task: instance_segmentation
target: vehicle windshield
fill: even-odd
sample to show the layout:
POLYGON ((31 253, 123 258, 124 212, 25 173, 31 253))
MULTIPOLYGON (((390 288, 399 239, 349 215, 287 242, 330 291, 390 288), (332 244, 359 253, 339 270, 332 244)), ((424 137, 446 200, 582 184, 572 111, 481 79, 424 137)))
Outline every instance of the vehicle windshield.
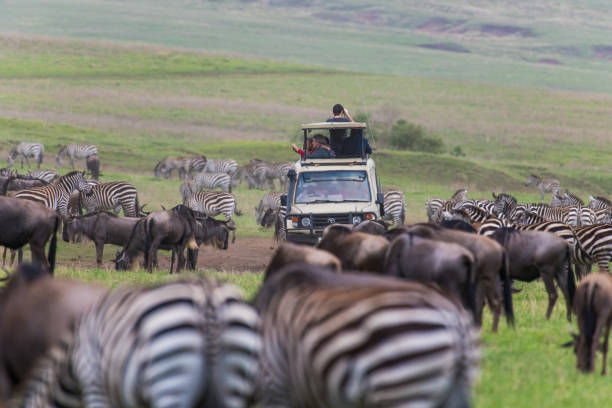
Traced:
POLYGON ((307 172, 300 174, 296 187, 295 200, 296 204, 335 202, 355 201, 362 202, 367 202, 371 201, 371 196, 369 183, 366 171, 326 171, 324 172, 307 172))

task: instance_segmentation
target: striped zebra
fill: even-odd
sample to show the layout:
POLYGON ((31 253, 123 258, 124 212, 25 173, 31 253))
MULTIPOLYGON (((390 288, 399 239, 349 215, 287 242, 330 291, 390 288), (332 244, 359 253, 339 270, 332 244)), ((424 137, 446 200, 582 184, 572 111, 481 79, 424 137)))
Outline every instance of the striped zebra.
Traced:
POLYGON ((582 221, 581 212, 578 207, 551 207, 547 204, 526 204, 524 205, 517 205, 515 212, 510 216, 510 221, 524 225, 544 221, 559 221, 574 226, 580 226, 582 221))
POLYGON ((232 187, 235 187, 236 184, 230 175, 224 172, 211 173, 207 172, 200 172, 195 175, 194 180, 195 187, 196 191, 200 190, 205 189, 213 190, 220 187, 222 191, 227 192, 232 192, 232 187))
POLYGON ((110 292, 79 318, 70 333, 39 362, 19 401, 22 407, 56 406, 61 407, 216 407, 239 408, 247 407, 255 395, 261 347, 258 315, 252 307, 242 301, 238 290, 230 286, 199 280, 175 282, 152 288, 121 288, 110 292))
POLYGON ((51 183, 52 182, 58 178, 58 173, 52 170, 33 170, 28 173, 28 176, 46 181, 47 183, 51 183))
POLYGON ((225 217, 227 221, 232 221, 232 216, 235 212, 239 216, 243 214, 236 209, 236 198, 233 194, 217 191, 197 191, 191 193, 184 204, 185 205, 195 211, 198 211, 204 213, 210 217, 214 217, 221 214, 225 217))
POLYGON ((210 173, 227 173, 230 177, 234 177, 234 176, 238 170, 238 164, 235 160, 231 159, 208 159, 207 163, 203 171, 210 173))
POLYGON ((587 205, 591 208, 596 209, 594 210, 601 209, 606 209, 604 208, 611 209, 612 207, 612 202, 608 199, 604 197, 595 197, 589 196, 590 203, 587 205))
POLYGON ((554 197, 554 195, 558 195, 561 187, 560 182, 556 179, 543 179, 538 176, 532 173, 527 179, 524 186, 534 185, 540 193, 541 197, 541 201, 543 204, 544 200, 545 193, 552 193, 554 197))
POLYGON ((267 275, 254 303, 261 316, 263 343, 261 355, 260 393, 264 407, 470 407, 470 387, 475 377, 480 353, 477 331, 470 316, 464 310, 433 289, 419 283, 380 277, 351 274, 338 274, 315 265, 297 264, 267 275))
POLYGON ((69 217, 68 206, 71 194, 75 189, 83 193, 90 193, 91 187, 84 178, 84 172, 76 171, 72 171, 59 178, 56 184, 37 187, 21 190, 15 193, 15 197, 39 202, 52 209, 57 210, 65 218, 69 217))
POLYGON ((510 212, 516 207, 518 203, 516 198, 511 195, 504 193, 496 194, 492 193, 494 200, 494 214, 501 218, 507 218, 510 212))
POLYGON ((74 168, 74 159, 84 159, 92 155, 98 154, 98 150, 95 145, 87 144, 69 144, 65 146, 59 145, 60 150, 56 156, 56 168, 60 168, 62 165, 62 160, 67 156, 70 161, 71 168, 74 168))
POLYGON ((384 214, 383 219, 391 219, 395 225, 403 225, 405 221, 406 205, 404 195, 402 191, 396 190, 390 190, 384 193, 384 202, 383 206, 385 215, 384 214))
POLYGON ((467 200, 467 189, 458 189, 452 196, 449 200, 446 200, 438 198, 431 198, 426 201, 426 211, 429 223, 440 223, 443 211, 450 211, 454 209, 455 205, 459 203, 467 200))
POLYGON ((29 168, 30 166, 28 158, 31 157, 36 159, 37 163, 37 168, 40 169, 40 166, 43 160, 44 151, 44 147, 41 143, 27 142, 20 142, 17 147, 10 150, 7 162, 7 167, 11 168, 14 164, 16 157, 19 156, 22 169, 24 160, 29 168))
POLYGON ((567 191, 563 194, 557 193, 559 194, 553 194, 553 199, 550 204, 550 206, 581 206, 581 207, 585 206, 584 201, 574 194, 567 191))
POLYGON ((265 188, 266 182, 271 188, 275 188, 274 180, 278 179, 281 187, 286 186, 288 180, 287 175, 290 169, 295 169, 295 162, 290 162, 274 163, 260 162, 253 165, 253 176, 259 188, 265 188))
POLYGON ((287 192, 271 191, 265 193, 261 199, 257 207, 255 207, 256 219, 256 224, 260 226, 264 215, 268 210, 275 211, 281 206, 281 196, 287 192))
POLYGON ((584 266, 590 271, 591 264, 597 262, 600 272, 610 272, 609 264, 612 259, 612 225, 608 224, 593 225, 575 228, 575 233, 584 251, 576 251, 575 256, 576 262, 584 266))
POLYGON ((578 243, 578 239, 572 227, 567 224, 555 221, 547 221, 524 225, 515 224, 502 219, 491 217, 482 223, 477 232, 482 235, 489 236, 499 229, 506 227, 510 227, 518 230, 551 232, 565 240, 573 249, 578 243))
POLYGON ((612 207, 608 208, 596 209, 593 210, 595 214, 596 218, 596 222, 592 224, 612 224, 612 207))
POLYGON ((275 212, 274 234, 274 238, 275 242, 283 242, 287 240, 286 231, 286 225, 285 221, 287 212, 287 207, 281 205, 275 212))
POLYGON ((112 210, 117 214, 122 207, 125 217, 138 217, 139 206, 137 192, 136 188, 130 183, 121 181, 117 182, 108 182, 96 183, 92 185, 90 180, 91 190, 89 193, 80 195, 80 203, 82 208, 85 208, 85 213, 90 213, 98 211, 112 210))

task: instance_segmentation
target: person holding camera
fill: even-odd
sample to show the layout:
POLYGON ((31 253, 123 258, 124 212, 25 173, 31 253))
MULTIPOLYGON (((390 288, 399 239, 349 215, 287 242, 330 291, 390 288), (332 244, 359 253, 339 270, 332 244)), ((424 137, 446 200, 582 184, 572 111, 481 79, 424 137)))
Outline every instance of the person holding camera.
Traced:
POLYGON ((353 122, 353 120, 348 111, 340 104, 335 104, 332 109, 333 114, 332 118, 327 119, 327 122, 353 122))

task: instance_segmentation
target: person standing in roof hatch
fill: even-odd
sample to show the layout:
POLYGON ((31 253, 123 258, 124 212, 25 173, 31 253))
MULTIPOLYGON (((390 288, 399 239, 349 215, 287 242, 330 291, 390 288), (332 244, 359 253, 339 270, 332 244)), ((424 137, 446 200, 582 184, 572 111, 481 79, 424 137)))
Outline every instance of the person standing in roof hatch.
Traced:
POLYGON ((348 111, 340 104, 335 104, 332 109, 333 117, 328 119, 327 118, 327 122, 353 122, 353 120, 348 111))

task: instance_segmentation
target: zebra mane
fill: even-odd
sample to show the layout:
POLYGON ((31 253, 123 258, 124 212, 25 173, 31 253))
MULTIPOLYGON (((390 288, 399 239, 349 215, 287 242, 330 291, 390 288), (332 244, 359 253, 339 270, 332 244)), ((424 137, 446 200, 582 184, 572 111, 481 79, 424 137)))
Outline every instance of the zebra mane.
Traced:
POLYGON ((582 205, 584 205, 585 204, 583 200, 581 198, 574 194, 566 190, 565 194, 568 195, 566 196, 577 201, 582 205))
POLYGON ((453 200, 457 199, 459 195, 467 194, 467 190, 465 189, 457 189, 454 194, 451 196, 451 200, 453 200))
POLYGON ((78 170, 73 170, 67 173, 63 176, 59 177, 61 178, 64 177, 68 177, 76 175, 78 173, 83 173, 82 171, 78 170))

